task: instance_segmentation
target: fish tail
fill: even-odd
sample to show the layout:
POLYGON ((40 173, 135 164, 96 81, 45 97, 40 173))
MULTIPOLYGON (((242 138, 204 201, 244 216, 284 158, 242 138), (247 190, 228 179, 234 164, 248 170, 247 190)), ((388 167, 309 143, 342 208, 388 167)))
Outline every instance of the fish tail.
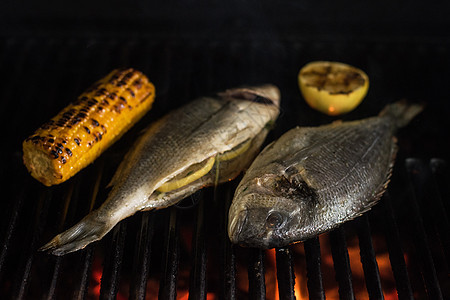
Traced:
POLYGON ((409 103, 405 100, 401 100, 396 102, 389 104, 380 112, 379 116, 386 116, 393 120, 397 129, 405 126, 417 115, 424 109, 424 104, 409 103))
POLYGON ((53 238, 51 241, 39 249, 39 251, 47 251, 55 255, 59 256, 85 248, 89 244, 100 239, 116 225, 109 222, 102 221, 102 218, 99 218, 97 211, 93 211, 78 223, 69 229, 53 238))

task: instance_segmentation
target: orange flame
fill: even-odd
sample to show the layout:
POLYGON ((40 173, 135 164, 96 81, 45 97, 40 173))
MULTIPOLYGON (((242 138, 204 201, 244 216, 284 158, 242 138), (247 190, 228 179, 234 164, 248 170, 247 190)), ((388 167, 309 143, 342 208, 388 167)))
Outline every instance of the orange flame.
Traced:
MULTIPOLYGON (((391 300, 398 299, 395 282, 390 261, 386 243, 383 237, 373 236, 372 238, 380 275, 383 293, 386 300, 391 300)), ((327 299, 335 299, 339 298, 339 288, 335 278, 334 263, 327 234, 320 236, 321 254, 322 261, 321 266, 323 285, 327 299)), ((347 247, 352 275, 353 288, 356 299, 367 299, 368 295, 360 255, 359 242, 356 235, 348 238, 347 243, 347 247)), ((308 299, 309 295, 307 287, 306 260, 303 243, 299 243, 291 246, 295 277, 295 281, 294 290, 296 299, 308 299)), ((278 288, 276 261, 276 250, 272 249, 265 252, 265 273, 266 299, 271 300, 280 300, 278 288)), ((89 293, 90 298, 95 299, 99 299, 101 284, 102 272, 101 259, 94 258, 92 269, 92 274, 89 293)), ((248 294, 248 284, 247 263, 237 260, 236 271, 236 286, 238 290, 248 294)), ((189 298, 189 290, 188 286, 189 270, 179 270, 177 295, 177 299, 186 300, 189 298)), ((158 278, 148 278, 147 291, 146 299, 157 299, 159 282, 158 278)), ((218 299, 218 294, 214 291, 208 291, 207 296, 207 300, 214 300, 218 299)), ((126 299, 123 291, 127 290, 126 287, 122 287, 117 295, 118 300, 126 299)), ((408 257, 405 253, 405 263, 409 263, 408 257)))

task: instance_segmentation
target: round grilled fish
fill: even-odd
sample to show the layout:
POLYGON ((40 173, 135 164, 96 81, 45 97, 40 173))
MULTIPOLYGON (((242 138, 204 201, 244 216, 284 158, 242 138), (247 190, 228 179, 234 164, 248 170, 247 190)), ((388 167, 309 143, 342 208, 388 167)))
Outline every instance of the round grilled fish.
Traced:
POLYGON ((334 123, 318 127, 294 128, 269 145, 259 154, 245 174, 236 191, 229 212, 228 234, 231 241, 246 246, 265 248, 281 247, 291 243, 304 240, 334 228, 346 221, 351 220, 369 210, 380 198, 387 186, 396 154, 396 142, 394 135, 397 129, 405 125, 423 109, 420 105, 409 105, 404 102, 397 102, 386 107, 379 116, 357 121, 334 123))
POLYGON ((163 208, 174 204, 203 187, 232 179, 251 163, 270 129, 269 125, 275 121, 279 114, 280 94, 278 88, 272 85, 231 89, 219 94, 215 97, 206 97, 200 98, 170 113, 150 126, 133 146, 116 172, 110 184, 112 189, 105 203, 68 230, 58 235, 42 248, 56 255, 61 255, 81 249, 90 243, 100 239, 121 220, 132 215, 138 211, 163 208))

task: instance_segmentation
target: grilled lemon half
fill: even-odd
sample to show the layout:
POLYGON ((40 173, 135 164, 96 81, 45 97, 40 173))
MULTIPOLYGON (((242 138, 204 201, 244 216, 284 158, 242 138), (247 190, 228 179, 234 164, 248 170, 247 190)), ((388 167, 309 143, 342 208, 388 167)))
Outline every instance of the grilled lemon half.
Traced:
POLYGON ((343 63, 338 62, 320 61, 316 61, 307 64, 301 69, 298 75, 298 81, 301 92, 308 105, 317 110, 323 113, 334 116, 349 112, 358 106, 366 95, 369 87, 369 79, 366 73, 359 69, 343 63))

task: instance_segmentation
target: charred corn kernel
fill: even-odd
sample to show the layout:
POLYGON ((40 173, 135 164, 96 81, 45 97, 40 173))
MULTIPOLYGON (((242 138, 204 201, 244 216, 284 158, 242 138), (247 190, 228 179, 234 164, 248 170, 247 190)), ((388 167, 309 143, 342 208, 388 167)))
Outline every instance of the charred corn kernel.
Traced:
POLYGON ((153 84, 140 72, 131 68, 115 70, 99 81, 81 95, 77 100, 66 107, 56 116, 44 124, 23 142, 23 159, 25 164, 32 176, 47 186, 58 184, 65 181, 92 162, 105 150, 124 134, 131 127, 150 109, 154 99, 155 91, 153 84))

